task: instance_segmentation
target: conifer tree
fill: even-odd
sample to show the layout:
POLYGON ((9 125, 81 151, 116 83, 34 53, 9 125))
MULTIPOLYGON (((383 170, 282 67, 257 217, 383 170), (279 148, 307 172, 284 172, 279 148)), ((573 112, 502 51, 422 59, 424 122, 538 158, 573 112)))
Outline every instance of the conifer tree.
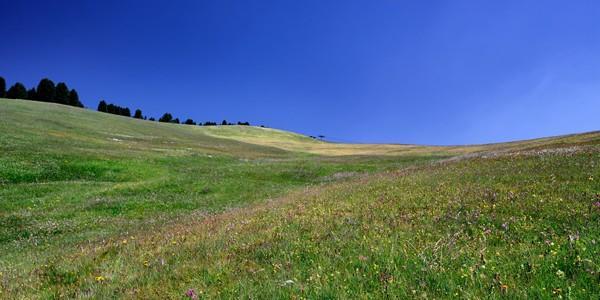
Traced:
POLYGON ((4 78, 2 77, 0 77, 0 98, 2 98, 6 97, 6 83, 4 78))
POLYGON ((35 88, 32 88, 27 91, 27 95, 26 99, 29 100, 36 100, 37 98, 37 94, 35 88))
POLYGON ((78 94, 76 90, 74 89, 73 89, 69 91, 68 99, 68 103, 69 105, 83 108, 84 107, 82 103, 80 102, 78 94))
POLYGON ((54 102, 65 105, 69 104, 69 90, 67 86, 64 82, 61 82, 56 85, 55 92, 54 102))
POLYGON ((169 113, 165 113, 160 119, 159 117, 159 122, 171 122, 173 119, 172 115, 169 113))
POLYGON ((22 83, 18 82, 9 88, 9 89, 6 94, 6 97, 10 99, 26 99, 27 97, 27 91, 25 87, 22 83))
POLYGON ((47 102, 54 102, 55 97, 56 89, 55 85, 50 79, 44 78, 39 83, 36 90, 37 92, 37 100, 47 102))
POLYGON ((103 100, 102 99, 99 103, 97 110, 100 112, 104 112, 108 113, 107 103, 103 100))

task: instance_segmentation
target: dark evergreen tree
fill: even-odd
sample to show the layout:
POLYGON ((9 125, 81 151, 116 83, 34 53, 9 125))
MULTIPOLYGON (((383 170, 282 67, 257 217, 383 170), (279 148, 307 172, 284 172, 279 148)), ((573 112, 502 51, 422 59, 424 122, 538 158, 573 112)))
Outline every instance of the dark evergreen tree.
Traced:
POLYGON ((228 125, 227 121, 225 120, 223 120, 221 124, 222 125, 228 125))
POLYGON ((165 113, 160 119, 159 117, 159 122, 171 122, 173 119, 172 115, 169 113, 165 113))
POLYGON ((172 123, 179 124, 180 124, 180 122, 178 118, 174 118, 176 119, 172 120, 172 123))
POLYGON ((116 106, 112 104, 108 104, 107 107, 107 112, 111 114, 117 114, 119 113, 116 106))
POLYGON ((2 98, 6 97, 6 83, 4 78, 2 77, 0 77, 0 98, 2 98))
POLYGON ((144 118, 142 114, 142 111, 140 109, 136 109, 136 110, 133 117, 137 119, 142 119, 144 118))
POLYGON ((65 104, 65 105, 69 104, 69 90, 67 86, 64 82, 59 82, 56 86, 55 91, 54 102, 61 104, 65 104))
POLYGON ((26 99, 27 97, 27 91, 25 87, 22 83, 17 82, 12 86, 9 89, 6 94, 6 97, 10 99, 26 99))
POLYGON ((124 116, 131 117, 131 113, 129 108, 122 108, 122 115, 124 116))
POLYGON ((82 103, 80 102, 78 94, 76 90, 74 89, 73 89, 69 91, 68 99, 68 103, 69 105, 83 108, 84 107, 82 103))
POLYGON ((196 125, 196 124, 192 119, 188 118, 184 123, 184 124, 189 125, 196 125))
POLYGON ((153 117, 151 117, 147 120, 151 121, 155 121, 155 118, 153 117))
POLYGON ((107 103, 103 100, 102 99, 99 103, 97 110, 100 112, 103 112, 108 113, 107 103))
POLYGON ((29 100, 36 100, 37 98, 37 94, 35 88, 32 88, 27 91, 27 95, 26 99, 29 100))
POLYGON ((36 90, 37 90, 37 100, 47 102, 54 102, 56 91, 56 89, 55 85, 50 79, 44 78, 39 83, 36 90))

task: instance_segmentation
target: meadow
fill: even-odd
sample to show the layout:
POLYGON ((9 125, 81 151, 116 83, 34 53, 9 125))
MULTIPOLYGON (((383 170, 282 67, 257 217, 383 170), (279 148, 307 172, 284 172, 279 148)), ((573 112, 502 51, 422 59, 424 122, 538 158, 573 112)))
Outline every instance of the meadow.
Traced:
POLYGON ((600 132, 499 144, 444 147, 399 145, 337 144, 275 129, 246 126, 193 126, 150 122, 47 103, 0 99, 0 299, 88 298, 193 299, 204 298, 301 298, 305 299, 438 298, 547 298, 598 299, 600 290, 600 132))

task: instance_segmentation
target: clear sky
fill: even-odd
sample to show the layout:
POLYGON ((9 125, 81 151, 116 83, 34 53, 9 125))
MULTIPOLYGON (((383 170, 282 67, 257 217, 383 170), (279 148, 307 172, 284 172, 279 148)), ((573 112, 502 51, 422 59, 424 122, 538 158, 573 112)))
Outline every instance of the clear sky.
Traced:
POLYGON ((294 0, 254 1, 241 0, 185 1, 1 1, 0 75, 11 85, 17 80, 30 87, 43 77, 65 82, 77 89, 84 104, 95 109, 99 99, 143 110, 146 115, 157 117, 167 111, 182 119, 244 121, 314 135, 322 134, 335 141, 437 144, 484 143, 596 130, 600 130, 600 1, 401 1, 397 0, 359 1, 294 0))

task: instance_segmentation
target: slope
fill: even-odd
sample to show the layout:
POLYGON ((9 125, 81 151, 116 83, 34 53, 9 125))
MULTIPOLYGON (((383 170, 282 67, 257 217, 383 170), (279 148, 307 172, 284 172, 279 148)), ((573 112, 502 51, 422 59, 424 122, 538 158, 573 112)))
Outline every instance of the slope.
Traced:
POLYGON ((548 297, 555 295, 583 298, 598 295, 598 214, 599 132, 500 144, 446 147, 427 147, 407 145, 353 145, 329 143, 278 130, 238 126, 202 127, 148 122, 47 103, 0 99, 0 298, 96 297, 181 298, 188 289, 216 299, 245 296, 325 298, 412 297, 548 297))

